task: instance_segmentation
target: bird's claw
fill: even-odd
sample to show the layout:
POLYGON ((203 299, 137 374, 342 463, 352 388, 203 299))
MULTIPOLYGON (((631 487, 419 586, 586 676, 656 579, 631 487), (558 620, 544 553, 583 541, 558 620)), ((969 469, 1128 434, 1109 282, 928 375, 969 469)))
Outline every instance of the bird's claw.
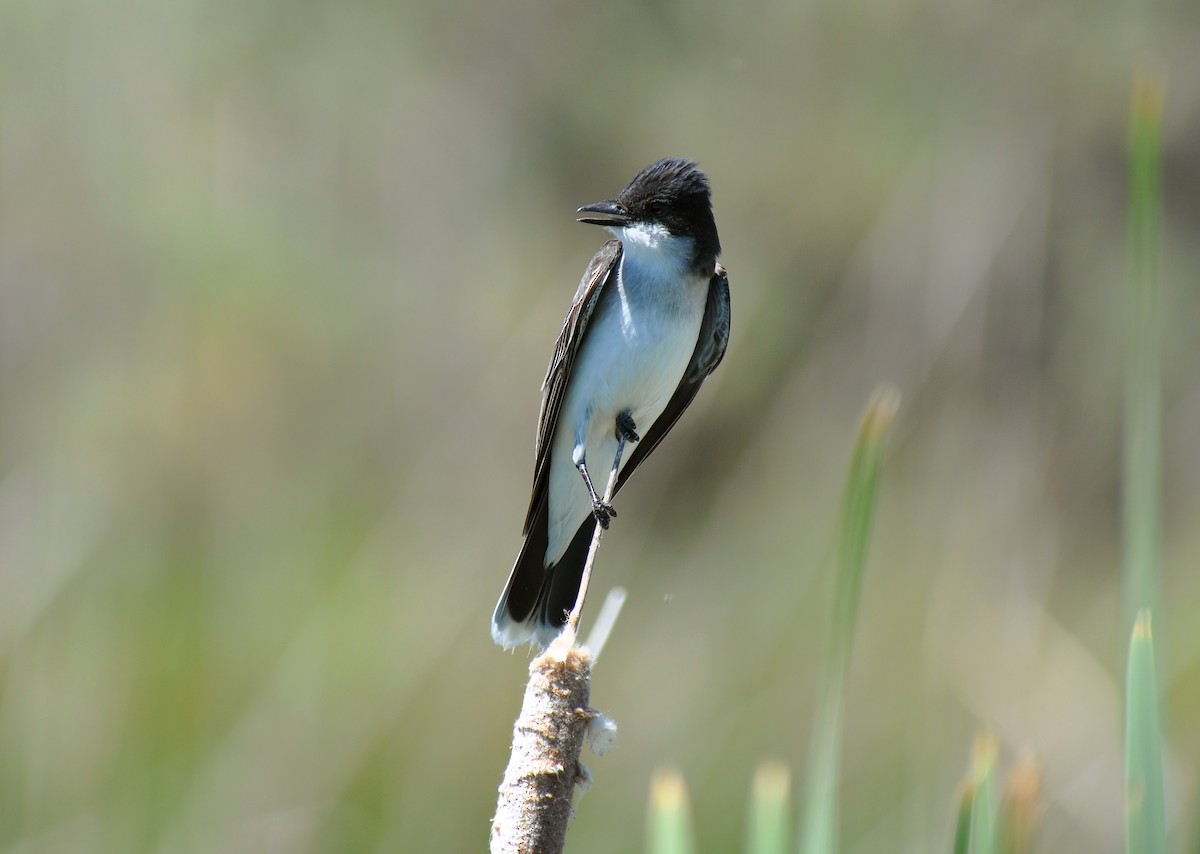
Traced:
POLYGON ((639 441, 640 437, 636 431, 636 423, 628 411, 623 411, 616 417, 616 437, 630 443, 635 443, 639 441))
POLYGON ((596 520, 603 530, 608 530, 611 519, 616 518, 617 513, 611 504, 607 504, 601 500, 593 501, 593 513, 596 520))

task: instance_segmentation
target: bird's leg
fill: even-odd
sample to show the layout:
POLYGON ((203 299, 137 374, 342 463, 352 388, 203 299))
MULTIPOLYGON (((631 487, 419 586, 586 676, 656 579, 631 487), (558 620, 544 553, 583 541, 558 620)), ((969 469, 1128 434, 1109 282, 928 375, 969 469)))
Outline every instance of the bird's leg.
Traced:
POLYGON ((611 504, 606 503, 596 491, 586 466, 586 461, 581 458, 576 462, 576 466, 583 478, 592 502, 593 513, 597 521, 603 529, 608 530, 611 518, 618 516, 611 504))
MULTIPOLYGON (((617 415, 615 426, 615 433, 617 440, 617 446, 606 492, 606 496, 615 489, 621 461, 626 444, 638 442, 640 438, 636 432, 636 425, 629 410, 625 410, 617 415)), ((612 517, 617 514, 609 507, 612 517)))
MULTIPOLYGON (((640 438, 636 431, 636 424, 629 410, 625 410, 617 415, 615 422, 615 434, 618 443, 611 471, 610 480, 614 485, 626 444, 638 442, 640 438)), ((594 516, 603 529, 607 530, 611 520, 617 516, 616 510, 597 493, 584 459, 576 460, 576 466, 583 478, 591 498, 594 516)))
POLYGON ((626 443, 635 443, 641 439, 636 432, 636 424, 629 410, 625 410, 617 415, 615 425, 615 434, 618 442, 610 476, 614 481, 619 472, 619 468, 626 443))

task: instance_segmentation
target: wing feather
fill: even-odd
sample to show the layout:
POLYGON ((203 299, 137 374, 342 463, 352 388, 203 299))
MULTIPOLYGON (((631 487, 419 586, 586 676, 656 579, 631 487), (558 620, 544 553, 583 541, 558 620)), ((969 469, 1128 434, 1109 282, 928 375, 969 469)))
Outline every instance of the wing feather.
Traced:
POLYGON ((569 377, 589 322, 601 293, 618 265, 622 252, 621 242, 611 238, 598 251, 585 270, 555 345, 555 349, 542 385, 542 394, 535 445, 535 460, 533 488, 523 532, 527 535, 534 522, 539 502, 548 486, 550 451, 569 377))

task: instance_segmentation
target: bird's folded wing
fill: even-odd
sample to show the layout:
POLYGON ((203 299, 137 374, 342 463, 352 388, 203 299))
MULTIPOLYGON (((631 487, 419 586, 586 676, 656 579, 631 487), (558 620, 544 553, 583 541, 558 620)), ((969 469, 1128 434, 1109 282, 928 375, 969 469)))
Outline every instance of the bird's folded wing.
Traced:
POLYGON ((523 533, 527 534, 533 522, 538 505, 548 486, 551 446, 572 368, 596 305, 605 286, 612 278, 620 259, 622 251, 621 242, 611 238, 599 250, 586 268, 562 327, 543 384, 535 447, 535 463, 532 494, 523 533))

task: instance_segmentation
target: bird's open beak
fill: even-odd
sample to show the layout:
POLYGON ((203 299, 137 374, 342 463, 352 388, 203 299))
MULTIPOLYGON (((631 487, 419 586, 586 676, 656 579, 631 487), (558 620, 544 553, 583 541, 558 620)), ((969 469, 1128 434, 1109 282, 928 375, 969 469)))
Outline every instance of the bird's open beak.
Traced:
POLYGON ((612 200, 589 205, 578 208, 578 213, 591 213, 603 215, 598 217, 582 216, 578 218, 579 222, 604 226, 616 227, 627 226, 630 222, 629 218, 622 205, 612 200))

